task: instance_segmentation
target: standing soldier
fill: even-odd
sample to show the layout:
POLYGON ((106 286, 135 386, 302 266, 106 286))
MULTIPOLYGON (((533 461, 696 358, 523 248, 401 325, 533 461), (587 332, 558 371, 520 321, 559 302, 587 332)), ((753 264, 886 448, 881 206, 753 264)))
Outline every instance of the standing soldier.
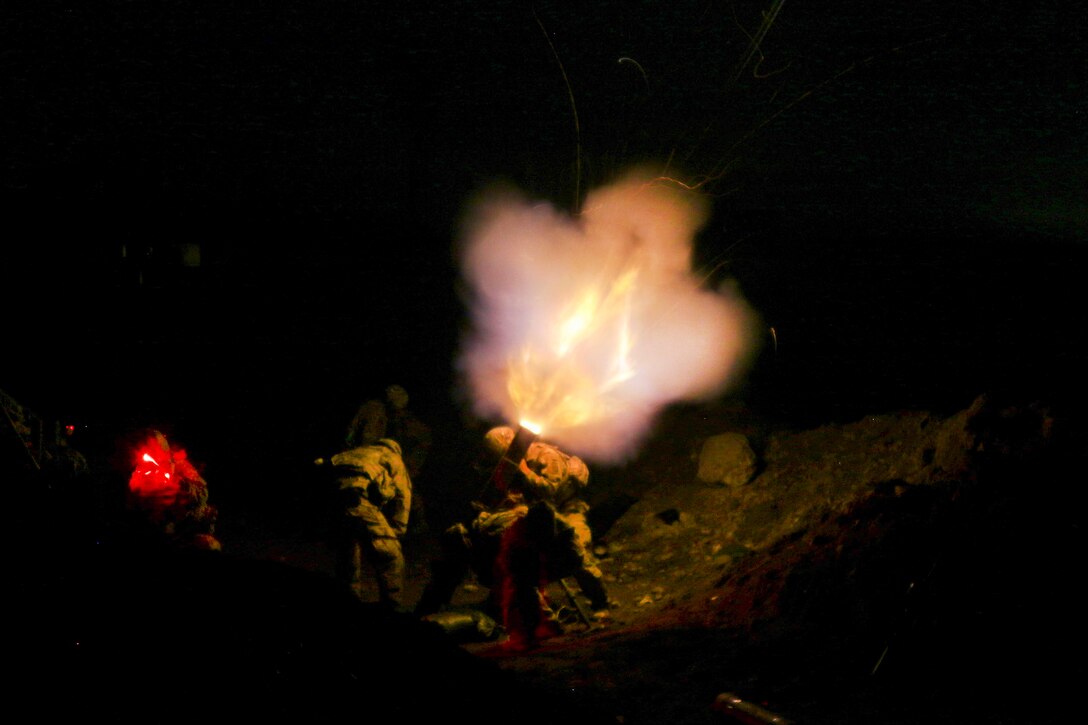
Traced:
POLYGON ((375 571, 381 604, 397 610, 404 605, 401 599, 405 573, 405 562, 400 540, 407 530, 412 496, 412 482, 402 458, 401 447, 394 439, 382 438, 373 444, 355 447, 336 454, 327 459, 319 458, 314 462, 319 465, 331 465, 338 485, 337 500, 338 506, 335 537, 336 555, 336 575, 359 599, 363 598, 362 577, 363 560, 368 561, 375 571))
POLYGON ((345 445, 349 448, 374 444, 384 437, 396 440, 401 445, 403 461, 416 488, 412 503, 411 517, 413 529, 426 531, 426 522, 423 501, 418 488, 420 475, 432 444, 431 428, 421 421, 408 407, 409 397, 405 388, 397 383, 386 387, 383 398, 368 399, 359 406, 345 433, 345 445))

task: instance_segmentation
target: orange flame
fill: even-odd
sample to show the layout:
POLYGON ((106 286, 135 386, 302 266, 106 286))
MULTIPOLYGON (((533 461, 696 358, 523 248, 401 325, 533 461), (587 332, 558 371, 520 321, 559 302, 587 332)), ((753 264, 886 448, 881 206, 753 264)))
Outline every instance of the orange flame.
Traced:
POLYGON ((635 367, 630 357, 634 336, 631 327, 631 297, 634 293, 638 269, 630 269, 613 282, 606 294, 593 287, 586 289, 569 312, 560 314, 552 330, 553 342, 539 348, 527 343, 510 363, 508 386, 509 395, 518 412, 520 424, 539 434, 556 429, 575 428, 609 414, 607 391, 635 376, 635 367))

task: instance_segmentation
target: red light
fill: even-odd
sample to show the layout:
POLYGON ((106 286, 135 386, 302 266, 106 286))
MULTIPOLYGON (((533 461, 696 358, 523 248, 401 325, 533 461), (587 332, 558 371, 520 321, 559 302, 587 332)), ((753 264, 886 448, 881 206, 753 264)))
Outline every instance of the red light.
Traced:
POLYGON ((129 481, 129 488, 132 493, 149 501, 154 501, 158 505, 171 505, 179 491, 178 485, 172 480, 175 464, 168 450, 163 450, 161 444, 156 441, 149 441, 147 445, 154 445, 158 448, 156 452, 165 456, 162 464, 146 449, 137 451, 136 462, 129 481))

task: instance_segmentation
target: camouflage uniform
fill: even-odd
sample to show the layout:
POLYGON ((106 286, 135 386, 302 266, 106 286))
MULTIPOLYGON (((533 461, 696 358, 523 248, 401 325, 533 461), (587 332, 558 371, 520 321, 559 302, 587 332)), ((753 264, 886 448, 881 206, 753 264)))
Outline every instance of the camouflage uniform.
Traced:
POLYGON ((471 573, 479 584, 490 589, 492 595, 486 606, 488 615, 496 618, 500 616, 498 590, 494 588, 494 568, 503 532, 515 521, 527 513, 527 506, 508 502, 495 509, 480 511, 467 527, 464 523, 455 524, 444 531, 440 539, 441 554, 431 565, 430 578, 415 609, 416 615, 423 616, 434 614, 450 603, 457 588, 471 573))
POLYGON ((586 517, 589 507, 581 495, 588 484, 589 472, 584 462, 576 456, 566 454, 554 445, 537 441, 530 445, 513 481, 516 492, 524 497, 527 504, 526 511, 503 532, 495 565, 495 575, 500 587, 502 619, 514 645, 526 645, 545 635, 549 629, 547 620, 542 616, 547 604, 542 593, 548 583, 570 577, 574 578, 594 610, 607 610, 611 605, 604 586, 602 574, 592 553, 592 534, 586 517))
POLYGON ((408 409, 408 394, 400 385, 390 385, 386 390, 384 399, 373 399, 365 401, 357 410, 345 433, 345 445, 349 447, 373 445, 383 438, 395 439, 402 448, 402 458, 416 489, 412 502, 411 517, 413 527, 425 525, 423 502, 418 489, 419 477, 432 443, 431 429, 408 409))
POLYGON ((590 508, 582 497, 589 480, 589 471, 582 459, 564 453, 554 445, 535 441, 530 445, 521 469, 521 485, 527 500, 546 502, 554 508, 559 529, 552 551, 554 578, 574 577, 594 609, 605 609, 609 603, 603 585, 602 574, 592 553, 592 533, 586 517, 590 508))
POLYGON ((146 534, 173 548, 219 550, 222 546, 214 534, 218 511, 210 502, 207 483, 190 461, 183 449, 172 447, 160 431, 151 431, 142 444, 134 450, 136 460, 129 480, 127 504, 129 511, 136 515, 136 525, 146 534))
POLYGON ((329 458, 338 482, 339 517, 336 541, 336 576, 362 599, 362 568, 364 559, 375 569, 381 603, 395 607, 400 607, 405 571, 405 563, 400 541, 408 526, 412 494, 411 479, 402 459, 400 445, 390 439, 381 439, 377 444, 348 449, 329 458))
MULTIPOLYGON (((492 479, 501 501, 494 507, 480 512, 468 527, 460 523, 447 530, 444 538, 442 558, 433 564, 431 578, 416 611, 422 615, 431 614, 449 602, 457 586, 472 569, 481 583, 491 589, 490 605, 495 616, 506 620, 515 601, 514 590, 525 591, 525 587, 514 584, 525 580, 515 576, 515 570, 522 571, 513 561, 523 559, 525 547, 531 546, 533 555, 546 564, 546 577, 552 581, 573 576, 596 610, 609 607, 602 575, 591 552, 592 534, 586 519, 589 506, 581 497, 589 478, 588 468, 580 458, 568 455, 549 443, 532 442, 519 465, 504 457, 500 462, 492 479), (555 514, 555 533, 545 542, 526 539, 523 521, 533 506, 544 505, 555 514)), ((503 427, 507 447, 513 432, 503 427)), ((537 597, 537 580, 529 586, 537 597)))

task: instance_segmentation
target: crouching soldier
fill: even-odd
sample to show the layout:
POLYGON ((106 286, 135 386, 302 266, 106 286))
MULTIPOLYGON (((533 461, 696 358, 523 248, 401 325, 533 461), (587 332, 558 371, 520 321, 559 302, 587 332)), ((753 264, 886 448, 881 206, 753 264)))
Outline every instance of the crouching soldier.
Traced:
POLYGON ((162 432, 152 429, 142 432, 137 445, 132 448, 132 466, 126 498, 126 509, 136 524, 134 528, 146 543, 162 544, 172 549, 193 549, 219 551, 223 547, 214 534, 219 510, 209 502, 208 487, 206 481, 189 459, 184 449, 170 443, 162 432))
POLYGON ((550 500, 538 500, 528 506, 527 511, 503 532, 495 565, 495 578, 499 584, 502 623, 509 636, 505 646, 515 650, 533 649, 539 641, 559 633, 552 615, 552 607, 545 594, 549 584, 572 577, 589 601, 595 619, 607 618, 614 604, 607 594, 600 569, 590 551, 591 539, 590 529, 585 519, 585 505, 563 514, 550 500))

